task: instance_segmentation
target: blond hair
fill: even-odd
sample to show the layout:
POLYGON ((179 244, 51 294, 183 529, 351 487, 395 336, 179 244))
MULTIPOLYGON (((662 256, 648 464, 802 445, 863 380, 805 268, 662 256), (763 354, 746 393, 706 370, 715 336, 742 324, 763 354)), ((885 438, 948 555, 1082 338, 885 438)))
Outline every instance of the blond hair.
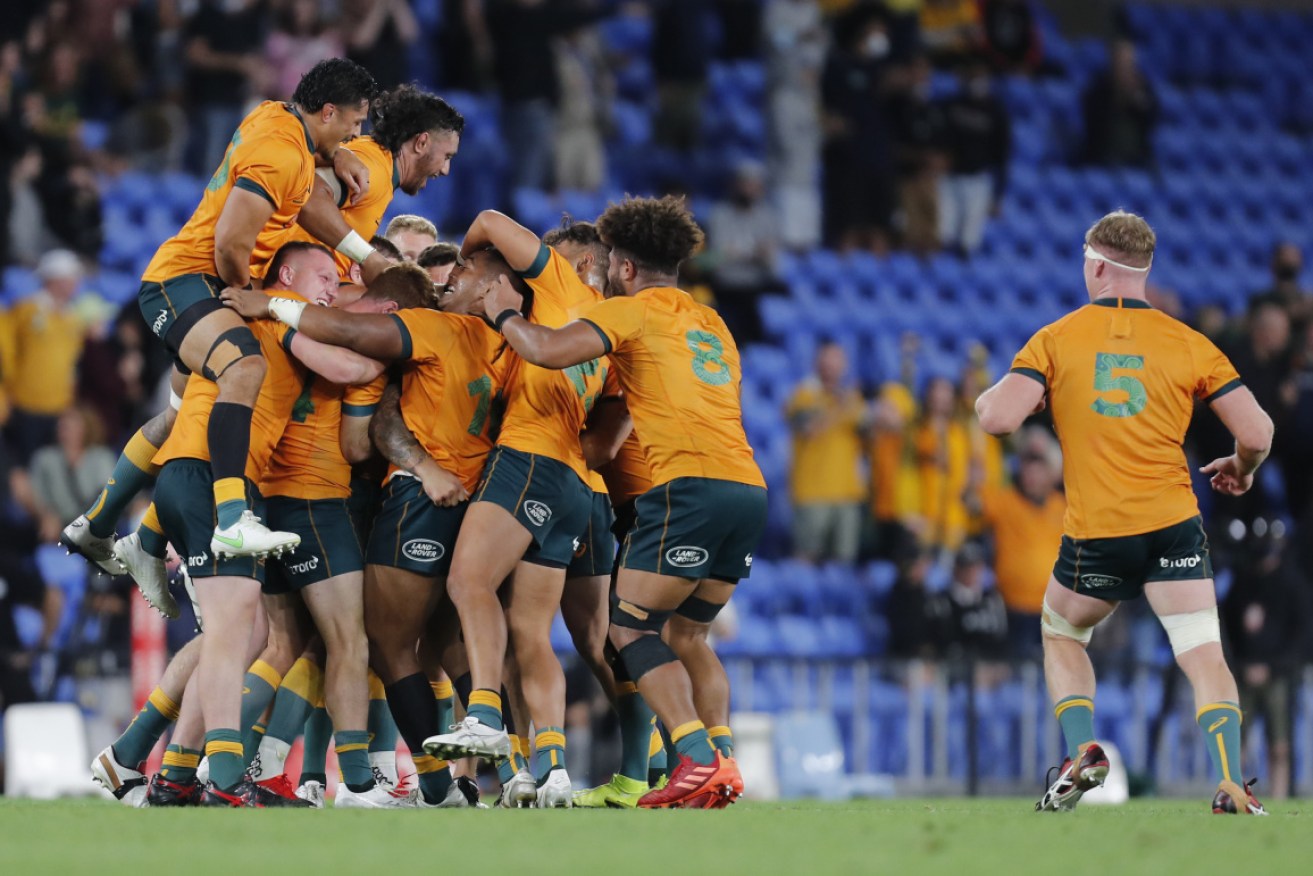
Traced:
POLYGON ((1139 215, 1119 210, 1106 215, 1096 222, 1086 233, 1085 242, 1107 257, 1131 267, 1143 268, 1150 265, 1156 246, 1156 235, 1147 222, 1139 215))
POLYGON ((424 217, 412 214, 403 214, 395 217, 391 220, 383 236, 390 239, 395 232, 407 232, 431 235, 435 240, 439 237, 436 225, 424 217))

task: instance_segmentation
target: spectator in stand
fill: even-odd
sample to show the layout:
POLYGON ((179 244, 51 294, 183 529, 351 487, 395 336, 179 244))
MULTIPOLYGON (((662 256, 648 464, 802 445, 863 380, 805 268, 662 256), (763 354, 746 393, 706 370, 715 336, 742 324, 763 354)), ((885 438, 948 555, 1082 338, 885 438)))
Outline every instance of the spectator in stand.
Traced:
POLYGON ((1247 533, 1235 558, 1236 578, 1220 608, 1239 688, 1241 706, 1247 722, 1259 717, 1263 718, 1268 761, 1265 773, 1271 785, 1267 795, 1281 800, 1289 796, 1291 775, 1292 687, 1299 665, 1310 657, 1306 634, 1307 624, 1313 617, 1309 604, 1309 581, 1288 553, 1284 524, 1257 518, 1247 526, 1236 520, 1232 525, 1247 533))
POLYGON ((1082 97, 1085 137, 1085 162, 1098 165, 1148 167, 1153 164, 1152 135, 1157 122, 1158 102, 1155 93, 1137 63, 1135 45, 1128 40, 1116 40, 1111 47, 1109 69, 1092 81, 1082 97))
MULTIPOLYGON (((1289 403, 1290 413, 1286 428, 1290 433, 1307 441, 1307 436, 1313 435, 1313 323, 1307 323, 1291 360, 1290 374, 1283 392, 1289 403)), ((1283 462, 1283 471, 1286 481, 1286 493, 1290 512, 1295 516, 1297 526, 1304 532, 1313 526, 1313 453, 1290 453, 1283 462)))
POLYGON ((975 543, 966 543, 955 553, 951 583, 946 591, 935 595, 930 602, 929 612, 939 655, 950 660, 976 659, 995 660, 1006 658, 1008 651, 1008 619, 1004 604, 997 591, 985 586, 988 572, 983 549, 975 543))
POLYGON ((1040 32, 1036 22, 1031 0, 980 0, 984 55, 996 73, 1031 75, 1039 71, 1043 58, 1040 32))
POLYGON ((560 189, 596 192, 604 185, 606 177, 606 158, 604 136, 610 125, 610 109, 614 91, 614 84, 596 26, 578 28, 563 35, 557 45, 557 72, 561 85, 555 125, 555 186, 560 189))
POLYGON ((765 169, 755 162, 745 162, 737 168, 728 198, 714 204, 707 221, 707 250, 701 260, 707 265, 718 306, 736 338, 757 336, 754 318, 757 295, 779 288, 776 256, 781 243, 776 211, 765 199, 765 169))
POLYGON ((53 544, 57 541, 64 526, 93 504, 113 470, 117 455, 104 446, 102 428, 92 408, 81 403, 65 409, 58 419, 56 443, 38 449, 33 456, 30 467, 33 506, 29 509, 37 524, 42 541, 53 544))
POLYGON ((383 236, 396 247, 401 257, 407 261, 416 261, 419 255, 427 248, 437 243, 439 235, 436 226, 426 218, 411 214, 401 214, 392 219, 384 232, 383 236))
POLYGON ((702 104, 706 90, 711 48, 708 37, 710 11, 702 0, 652 0, 653 32, 651 61, 658 91, 658 106, 654 124, 654 138, 659 145, 682 152, 691 151, 701 142, 702 104))
POLYGON ((941 376, 932 378, 926 385, 920 419, 914 429, 913 438, 919 478, 920 516, 924 521, 922 543, 955 553, 967 536, 968 518, 964 497, 968 484, 972 457, 970 437, 961 418, 957 417, 957 396, 953 381, 941 376))
POLYGON ((757 61, 761 55, 761 42, 763 9, 761 0, 715 0, 716 9, 721 36, 717 54, 720 59, 727 61, 757 61))
POLYGON ((4 331, 0 333, 0 370, 13 411, 8 424, 8 439, 21 465, 39 448, 54 441, 58 416, 72 403, 75 393, 77 363, 82 351, 86 330, 82 317, 72 305, 82 276, 82 267, 77 257, 66 249, 48 252, 41 260, 37 271, 44 285, 39 292, 19 302, 2 317, 4 331))
POLYGON ((972 255, 980 246, 988 217, 997 214, 1006 186, 1011 147, 1011 135, 1007 112, 1001 101, 993 94, 990 75, 984 63, 974 63, 965 69, 962 92, 944 101, 942 106, 944 147, 949 156, 949 170, 939 178, 939 237, 941 245, 964 256, 972 255))
POLYGON ((840 344, 828 341, 817 350, 814 375, 800 386, 788 404, 787 413, 793 437, 791 489, 794 509, 794 552, 797 557, 812 562, 834 561, 855 563, 860 546, 864 492, 861 470, 863 435, 866 425, 865 407, 859 391, 851 384, 846 353, 840 344))
POLYGON ((206 178, 219 167, 233 134, 243 117, 247 97, 259 88, 264 67, 260 51, 264 41, 265 9, 257 0, 200 0, 196 12, 186 23, 182 37, 187 72, 186 101, 193 125, 190 170, 206 178))
POLYGON ((931 599, 926 589, 927 581, 934 564, 933 553, 907 542, 895 557, 898 568, 898 576, 884 609, 889 622, 890 634, 889 652, 892 657, 906 659, 933 659, 935 645, 931 621, 931 599))
POLYGON ((769 174, 780 223, 782 245, 800 251, 818 246, 821 240, 821 203, 816 181, 820 173, 821 146, 820 81, 826 53, 826 37, 818 6, 810 0, 768 0, 763 17, 764 39, 768 76, 769 174))
POLYGON ((1300 277, 1303 270, 1302 252, 1296 244, 1287 241, 1280 243, 1274 248, 1271 261, 1272 285, 1255 296, 1260 300, 1273 302, 1284 308, 1290 318, 1294 332, 1298 335, 1303 327, 1313 320, 1313 293, 1301 286, 1300 277))
POLYGON ((891 43, 885 18, 881 10, 861 5, 835 23, 835 41, 826 62, 822 80, 823 129, 826 137, 823 152, 823 203, 826 244, 842 250, 867 249, 880 254, 889 248, 896 193, 893 128, 889 112, 891 43))
POLYGON ((888 559, 904 556, 917 544, 922 525, 919 516, 919 479, 911 436, 911 424, 916 420, 916 402, 908 387, 912 381, 912 365, 916 350, 915 336, 908 334, 903 341, 903 373, 901 381, 890 381, 882 385, 872 408, 872 425, 869 444, 871 509, 875 528, 875 551, 878 556, 888 559))
MULTIPOLYGON (((1286 428, 1294 401, 1290 350, 1291 342, 1291 320, 1286 310, 1274 301, 1258 299, 1250 303, 1247 339, 1236 348, 1227 351, 1232 362, 1257 401, 1272 418, 1276 431, 1273 438, 1271 456, 1283 471, 1288 464, 1301 465, 1308 452, 1308 436, 1294 434, 1286 428)), ((1239 505, 1227 508, 1232 513, 1245 518, 1264 514, 1273 499, 1260 484, 1238 500, 1239 505)))
POLYGON ((605 13, 599 10, 579 9, 556 0, 488 0, 483 14, 493 50, 493 71, 502 103, 503 137, 510 150, 510 188, 546 189, 552 184, 555 114, 561 96, 552 37, 578 29, 603 17, 605 13))
POLYGON ((924 0, 920 16, 920 34, 921 46, 937 67, 952 68, 965 61, 979 49, 983 40, 978 0, 924 0))
POLYGON ((38 701, 38 695, 32 684, 32 669, 39 654, 50 649, 62 614, 64 601, 62 590, 45 584, 31 556, 14 552, 7 546, 0 547, 0 714, 11 705, 38 701), (20 639, 14 617, 14 609, 22 604, 41 610, 43 625, 39 639, 30 648, 20 639))
POLYGON ((426 247, 418 256, 416 260, 417 265, 424 269, 435 285, 440 287, 446 285, 450 275, 458 260, 459 254, 459 248, 454 244, 446 242, 439 242, 426 247))
POLYGON ((381 88, 390 89, 410 80, 409 61, 409 48, 419 36, 419 25, 407 0, 347 0, 343 4, 344 31, 348 40, 348 57, 370 71, 381 88))
POLYGON ((977 465, 972 472, 972 488, 968 494, 968 509, 982 517, 993 542, 996 587, 1006 607, 1011 656, 1019 658, 1037 658, 1041 656, 1040 619, 1044 595, 1061 538, 1066 502, 1059 489, 1062 474, 1060 449, 1050 433, 1042 427, 1032 426, 1022 435, 1015 486, 1004 488, 982 486, 983 472, 977 465))
MULTIPOLYGON (((270 99, 285 100, 293 93, 302 76, 321 59, 344 56, 345 48, 340 33, 325 20, 318 0, 292 0, 281 9, 275 28, 265 43, 264 55, 268 70, 265 83, 265 96, 270 99)), ((378 3, 378 7, 384 10, 388 9, 388 3, 378 3)))
POLYGON ((903 216, 902 245, 919 256, 928 256, 939 249, 940 189, 947 162, 944 150, 944 116, 942 103, 931 100, 931 79, 933 71, 927 58, 920 56, 909 65, 910 84, 891 101, 897 147, 899 199, 903 216))

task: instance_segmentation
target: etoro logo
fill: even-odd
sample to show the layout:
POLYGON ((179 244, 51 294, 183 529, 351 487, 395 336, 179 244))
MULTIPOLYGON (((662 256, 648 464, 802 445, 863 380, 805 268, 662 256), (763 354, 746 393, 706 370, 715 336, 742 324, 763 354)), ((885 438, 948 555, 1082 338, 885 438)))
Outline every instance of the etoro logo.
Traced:
POLYGON ((538 526, 544 525, 551 517, 553 512, 551 508, 543 503, 535 500, 529 500, 524 502, 523 509, 526 516, 533 525, 538 526))
POLYGON ((287 565, 288 571, 294 574, 304 574, 316 570, 319 564, 319 557, 316 555, 305 561, 298 563, 287 565))
POLYGON ((675 567, 684 568, 694 567, 705 563, 709 557, 708 551, 700 547, 692 546, 675 546, 666 551, 665 558, 666 562, 675 567))
POLYGON ((1202 557, 1198 555, 1174 559, 1160 558, 1160 567, 1164 569, 1172 568, 1179 569, 1193 569, 1202 563, 1202 557))
POLYGON ((439 561, 445 554, 445 545, 432 540, 420 538, 407 541, 402 547, 402 554, 415 562, 428 563, 439 561))
POLYGON ((167 310, 162 308, 152 325, 152 330, 155 335, 159 336, 162 328, 167 319, 167 310))
POLYGON ((188 556, 187 561, 187 565, 190 567, 197 567, 205 565, 209 561, 209 557, 207 553, 203 552, 199 555, 193 556, 188 556))

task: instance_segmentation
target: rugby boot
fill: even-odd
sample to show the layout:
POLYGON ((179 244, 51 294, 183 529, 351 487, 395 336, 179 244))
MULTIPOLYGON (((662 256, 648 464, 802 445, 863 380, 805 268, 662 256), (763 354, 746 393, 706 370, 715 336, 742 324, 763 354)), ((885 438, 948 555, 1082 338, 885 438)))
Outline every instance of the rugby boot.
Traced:
POLYGON ((539 808, 572 808, 573 788, 565 768, 551 769, 541 786, 537 789, 535 805, 539 808))
POLYGON ((1084 793, 1102 785, 1109 771, 1109 762, 1102 748, 1096 743, 1090 743, 1076 760, 1066 758, 1061 768, 1050 769, 1050 777, 1054 769, 1058 769, 1058 776, 1035 806, 1035 811, 1064 811, 1074 809, 1084 793))
POLYGON ((285 773, 279 773, 274 777, 254 783, 254 797, 263 808, 316 808, 312 802, 297 795, 296 791, 285 773))
POLYGON ((162 807, 188 807, 198 805, 203 791, 203 786, 194 778, 186 782, 176 783, 163 778, 160 773, 156 773, 151 777, 146 794, 146 805, 153 808, 162 807))
POLYGON ((92 779, 113 794, 115 798, 124 804, 134 808, 139 808, 145 805, 148 779, 140 769, 121 764, 117 759, 112 746, 107 746, 90 765, 92 779))
POLYGON ((135 533, 118 540, 114 545, 113 553, 116 560, 133 579, 146 601, 167 619, 177 619, 180 615, 179 606, 169 589, 168 573, 164 559, 152 556, 141 548, 139 535, 135 533))
POLYGON ((483 757, 495 761, 507 760, 511 755, 510 737, 504 729, 496 729, 484 724, 474 717, 468 716, 460 722, 451 726, 451 732, 426 738, 423 743, 424 750, 429 755, 450 761, 469 756, 483 757))
POLYGON ((717 753, 715 762, 707 765, 699 764, 684 755, 679 755, 679 761, 666 787, 648 792, 637 802, 639 808, 711 808, 716 798, 732 790, 737 769, 729 760, 717 753))
POLYGON ((647 783, 619 774, 614 774, 611 780, 606 784, 577 792, 574 796, 574 806, 581 808, 635 808, 640 798, 651 790, 647 783))
POLYGON ((1269 815, 1267 811, 1251 792, 1250 788, 1257 782, 1256 778, 1251 780, 1242 787, 1236 783, 1225 780, 1221 782, 1212 802, 1212 814, 1245 814, 1263 816, 1269 815), (1244 805, 1238 805, 1236 800, 1242 800, 1244 805))
POLYGON ((58 541, 70 553, 76 553, 94 564, 104 573, 111 576, 120 576, 127 572, 114 554, 114 536, 100 537, 91 534, 89 520, 82 514, 64 528, 58 541))
POLYGON ((294 533, 269 530, 250 510, 244 510, 237 522, 226 528, 215 528, 209 550, 218 558, 254 556, 260 558, 281 556, 294 550, 300 543, 301 537, 294 533))

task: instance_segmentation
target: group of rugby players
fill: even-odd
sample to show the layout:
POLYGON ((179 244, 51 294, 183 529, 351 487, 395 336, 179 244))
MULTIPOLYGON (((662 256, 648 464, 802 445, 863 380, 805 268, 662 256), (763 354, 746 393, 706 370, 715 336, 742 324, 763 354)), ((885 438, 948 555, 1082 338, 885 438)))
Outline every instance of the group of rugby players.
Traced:
POLYGON ((395 190, 413 194, 451 169, 464 121, 448 103, 409 85, 379 95, 368 71, 335 58, 307 72, 289 102, 264 102, 243 120, 191 219, 161 247, 142 278, 142 316, 176 357, 173 404, 134 434, 95 505, 65 529, 63 542, 111 574, 131 574, 147 600, 170 618, 178 615, 164 560, 172 543, 196 607, 198 636, 176 654, 140 714, 90 766, 94 779, 131 805, 323 806, 325 748, 333 735, 340 774, 335 805, 366 808, 481 806, 473 774, 478 757, 498 763, 502 806, 724 807, 743 792, 728 725, 729 680, 706 639, 711 624, 749 567, 766 519, 766 489, 741 426, 739 353, 721 318, 676 288, 680 264, 701 244, 702 232, 679 200, 629 198, 591 222, 567 221, 543 239, 497 211, 480 213, 457 251, 413 216, 375 237, 395 190), (607 785, 574 793, 565 766, 565 682, 549 634, 559 608, 583 658, 620 714, 622 767, 607 785), (154 500, 135 533, 115 540, 116 520, 154 478, 154 500), (298 788, 282 772, 289 750, 304 729, 307 757, 298 788), (399 782, 394 761, 398 731, 414 757, 417 782, 399 782), (172 725, 162 770, 147 778, 144 761, 172 725))

